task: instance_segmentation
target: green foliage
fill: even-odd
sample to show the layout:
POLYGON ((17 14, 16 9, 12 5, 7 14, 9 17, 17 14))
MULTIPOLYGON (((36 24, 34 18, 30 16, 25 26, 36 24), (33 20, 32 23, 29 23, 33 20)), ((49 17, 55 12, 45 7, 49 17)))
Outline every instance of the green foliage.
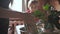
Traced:
POLYGON ((45 14, 39 10, 37 10, 33 12, 33 15, 38 18, 44 20, 44 18, 45 14))
POLYGON ((50 6, 47 2, 47 4, 43 6, 44 11, 45 10, 49 10, 50 8, 50 6))

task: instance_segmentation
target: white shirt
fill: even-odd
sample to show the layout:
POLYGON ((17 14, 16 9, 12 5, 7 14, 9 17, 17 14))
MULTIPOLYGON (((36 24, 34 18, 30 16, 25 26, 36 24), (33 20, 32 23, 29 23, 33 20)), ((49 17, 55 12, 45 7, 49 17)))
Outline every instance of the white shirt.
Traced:
POLYGON ((21 28, 25 26, 23 25, 17 25, 16 28, 17 34, 21 34, 20 29, 21 28))

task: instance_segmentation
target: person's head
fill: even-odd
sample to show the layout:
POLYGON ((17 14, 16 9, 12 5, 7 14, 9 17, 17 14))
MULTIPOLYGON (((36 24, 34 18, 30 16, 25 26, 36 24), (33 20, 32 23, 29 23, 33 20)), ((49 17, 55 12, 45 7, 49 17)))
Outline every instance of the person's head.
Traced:
POLYGON ((32 1, 29 6, 30 7, 31 7, 32 12, 33 12, 38 9, 38 1, 32 1))
POLYGON ((58 1, 60 5, 60 0, 58 0, 58 1))
POLYGON ((60 3, 60 0, 46 0, 45 3, 49 3, 52 4, 57 2, 60 3))
POLYGON ((60 4, 60 0, 48 0, 47 4, 48 3, 51 5, 56 6, 54 5, 59 5, 60 4))
POLYGON ((12 5, 13 1, 14 0, 0 0, 0 7, 7 8, 9 8, 9 3, 11 3, 12 5))

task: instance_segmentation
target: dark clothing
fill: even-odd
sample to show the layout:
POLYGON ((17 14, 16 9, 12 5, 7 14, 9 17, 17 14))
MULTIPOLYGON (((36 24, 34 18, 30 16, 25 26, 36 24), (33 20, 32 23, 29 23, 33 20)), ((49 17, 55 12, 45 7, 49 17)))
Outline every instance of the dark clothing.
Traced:
POLYGON ((48 22, 53 23, 54 23, 58 22, 59 18, 60 17, 56 16, 49 15, 48 18, 48 22))
POLYGON ((48 22, 52 24, 53 25, 54 25, 59 29, 60 29, 59 18, 58 16, 49 15, 48 18, 48 22))
POLYGON ((7 8, 8 10, 9 6, 10 0, 0 0, 0 7, 7 8))
POLYGON ((0 34, 7 34, 8 32, 9 20, 8 18, 0 18, 0 34))

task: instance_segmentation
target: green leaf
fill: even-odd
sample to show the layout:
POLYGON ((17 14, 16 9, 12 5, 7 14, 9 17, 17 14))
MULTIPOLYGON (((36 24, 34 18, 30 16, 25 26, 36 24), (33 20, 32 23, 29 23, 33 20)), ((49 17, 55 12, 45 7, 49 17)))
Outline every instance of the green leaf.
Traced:
POLYGON ((49 10, 50 9, 50 5, 48 4, 47 4, 43 6, 44 11, 45 10, 49 10))
POLYGON ((38 10, 37 10, 33 12, 33 15, 38 18, 44 20, 45 20, 45 15, 42 11, 38 10))

